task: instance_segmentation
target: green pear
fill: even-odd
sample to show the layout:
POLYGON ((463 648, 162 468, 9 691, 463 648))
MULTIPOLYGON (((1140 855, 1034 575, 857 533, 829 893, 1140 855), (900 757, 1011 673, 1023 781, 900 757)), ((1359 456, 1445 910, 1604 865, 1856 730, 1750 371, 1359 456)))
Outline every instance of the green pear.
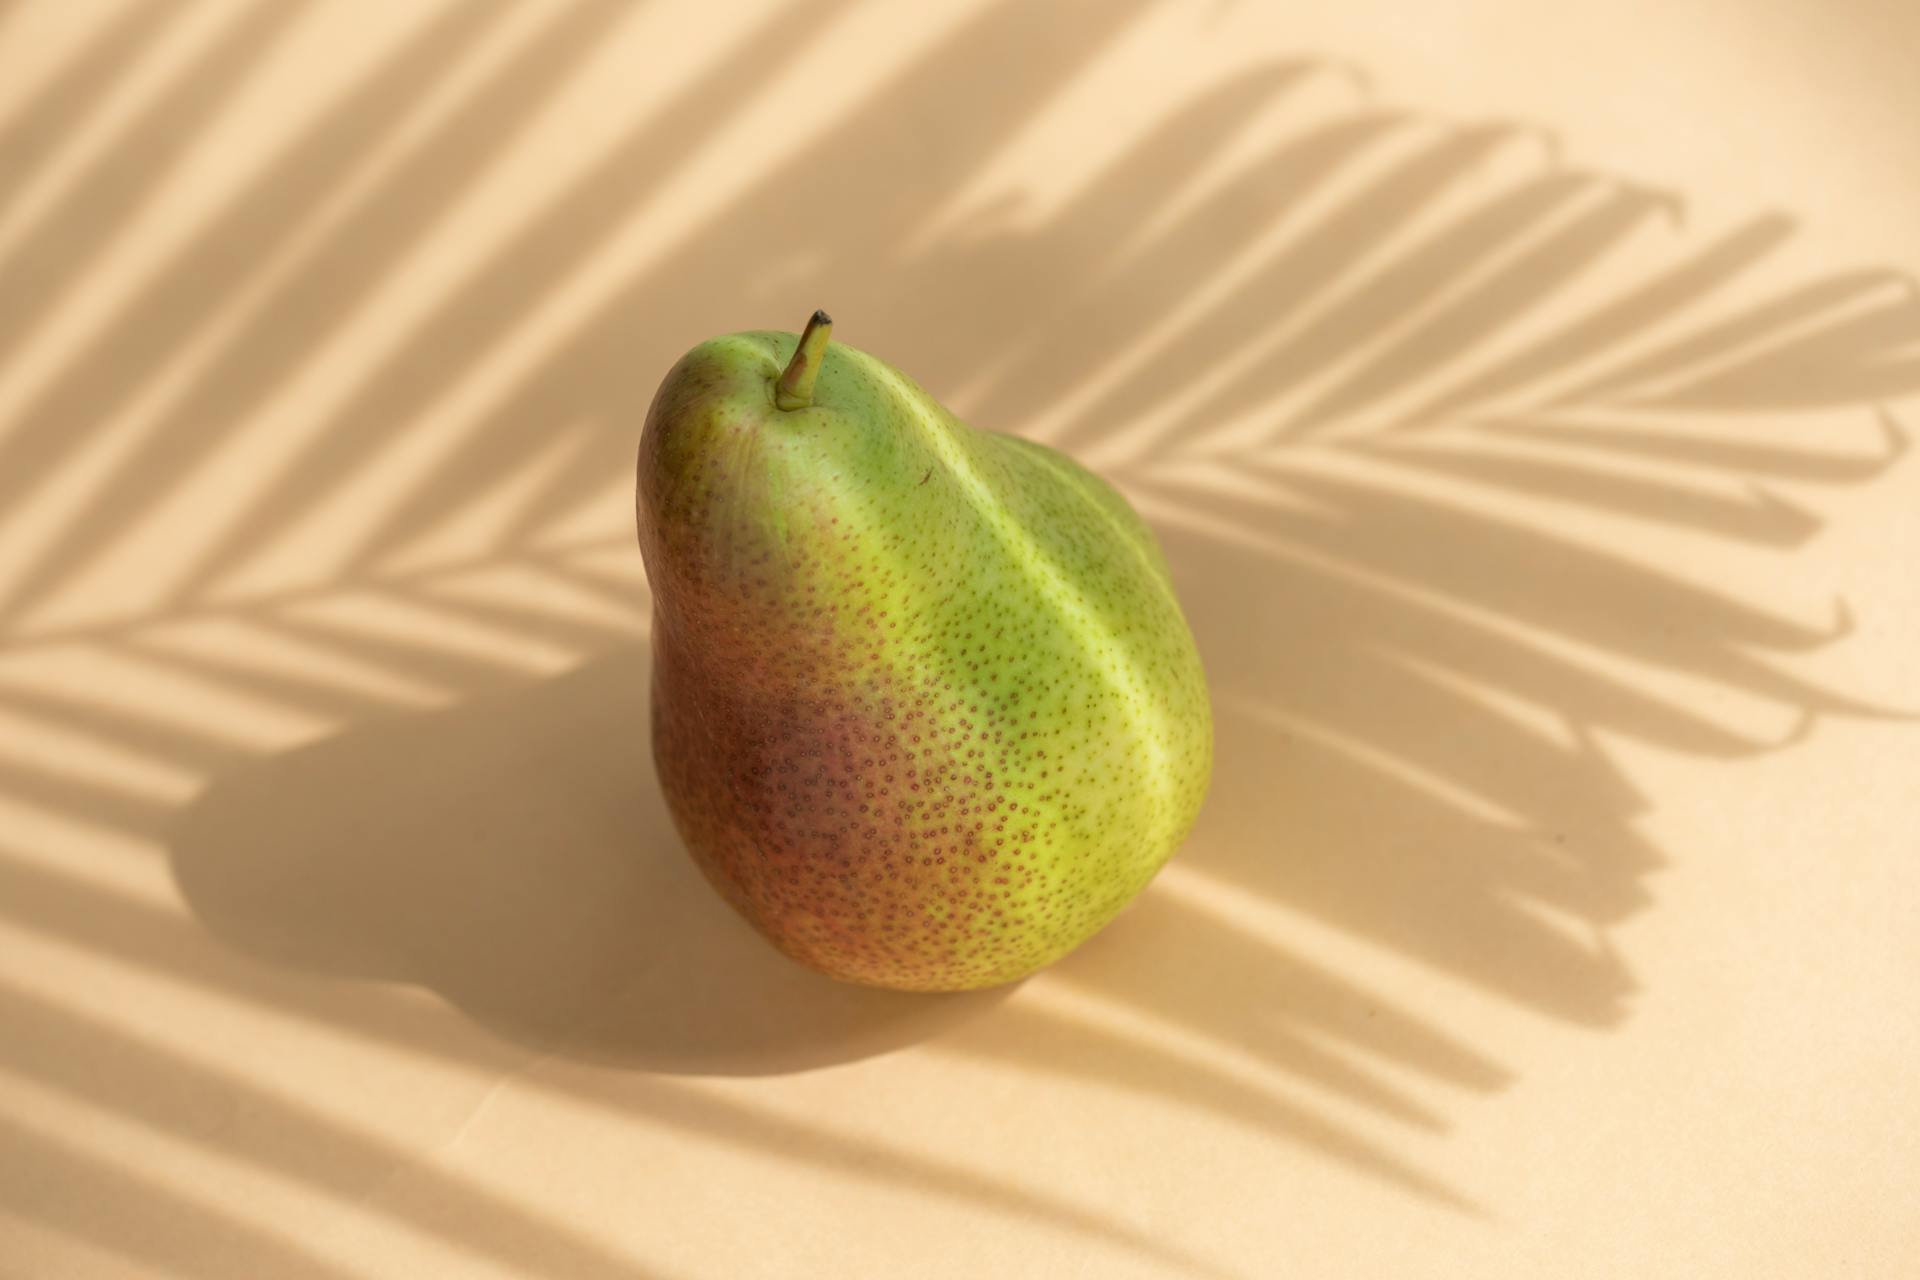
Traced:
POLYGON ((638 452, 638 533, 653 596, 653 741, 664 796, 686 845, 717 890, 789 957, 842 980, 912 990, 959 990, 1012 982, 1056 960, 1105 926, 1148 882, 1192 827, 1209 782, 1213 731, 1202 667, 1155 538, 1116 490, 1062 455, 1029 441, 968 427, 888 363, 829 339, 830 319, 817 312, 803 335, 748 331, 701 343, 671 369, 651 405, 638 452))

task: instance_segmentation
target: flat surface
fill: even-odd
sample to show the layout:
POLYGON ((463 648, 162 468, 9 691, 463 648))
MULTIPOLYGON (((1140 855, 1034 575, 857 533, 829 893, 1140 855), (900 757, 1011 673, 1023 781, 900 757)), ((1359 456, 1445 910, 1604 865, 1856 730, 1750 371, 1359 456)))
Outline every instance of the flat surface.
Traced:
POLYGON ((1920 973, 1919 472, 1900 422, 1920 411, 1920 179, 1914 168, 1920 16, 1909 3, 939 4, 12 3, 0 9, 0 1265, 6 1276, 1125 1277, 1906 1277, 1920 1236, 1920 973), (714 332, 797 325, 817 305, 972 421, 1054 442, 1115 479, 1161 531, 1211 673, 1220 765, 1199 830, 1136 907, 1068 962, 1012 991, 929 1001, 834 986, 780 961, 699 883, 663 816, 645 740, 647 594, 630 533, 632 451, 651 388, 681 350, 714 332))

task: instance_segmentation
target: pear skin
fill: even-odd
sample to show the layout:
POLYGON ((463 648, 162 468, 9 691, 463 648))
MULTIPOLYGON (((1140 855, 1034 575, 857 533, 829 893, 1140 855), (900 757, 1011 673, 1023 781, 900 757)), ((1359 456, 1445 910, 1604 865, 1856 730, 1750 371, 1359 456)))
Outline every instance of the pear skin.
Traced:
POLYGON ((666 376, 647 417, 638 457, 638 534, 653 597, 654 751, 666 803, 693 857, 721 894, 789 957, 841 980, 911 990, 959 990, 1012 982, 1056 960, 1106 925, 1148 882, 1190 830, 1207 790, 1212 754, 1211 714, 1201 664, 1154 536, 1114 489, 1056 451, 963 424, 897 369, 829 338, 830 322, 817 312, 805 335, 755 331, 716 338, 687 353, 666 376))

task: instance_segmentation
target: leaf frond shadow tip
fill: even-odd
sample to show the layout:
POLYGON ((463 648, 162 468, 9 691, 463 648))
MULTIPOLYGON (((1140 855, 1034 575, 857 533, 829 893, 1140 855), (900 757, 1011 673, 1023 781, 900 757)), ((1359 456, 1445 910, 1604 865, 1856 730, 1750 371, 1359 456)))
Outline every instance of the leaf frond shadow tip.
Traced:
POLYGON ((1904 425, 1884 404, 1876 405, 1875 415, 1881 430, 1886 450, 1882 460, 1883 466, 1890 466, 1905 455, 1911 447, 1911 438, 1904 425))

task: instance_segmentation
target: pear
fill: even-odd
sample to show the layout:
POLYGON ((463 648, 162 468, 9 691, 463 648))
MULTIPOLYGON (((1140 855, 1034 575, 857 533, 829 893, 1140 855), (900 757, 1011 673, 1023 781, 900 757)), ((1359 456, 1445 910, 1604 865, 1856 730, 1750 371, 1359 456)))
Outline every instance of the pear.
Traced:
POLYGON ((1191 828, 1208 787, 1212 723, 1201 664, 1154 536, 1115 489, 1065 457, 1030 441, 968 427, 887 362, 829 340, 831 320, 817 311, 802 335, 746 331, 699 344, 669 371, 649 411, 638 452, 638 534, 653 597, 653 743, 662 789, 678 830, 706 877, 739 912, 791 958, 842 980, 908 990, 960 990, 1011 982, 1058 959, 1107 924, 1150 880, 1191 828))

